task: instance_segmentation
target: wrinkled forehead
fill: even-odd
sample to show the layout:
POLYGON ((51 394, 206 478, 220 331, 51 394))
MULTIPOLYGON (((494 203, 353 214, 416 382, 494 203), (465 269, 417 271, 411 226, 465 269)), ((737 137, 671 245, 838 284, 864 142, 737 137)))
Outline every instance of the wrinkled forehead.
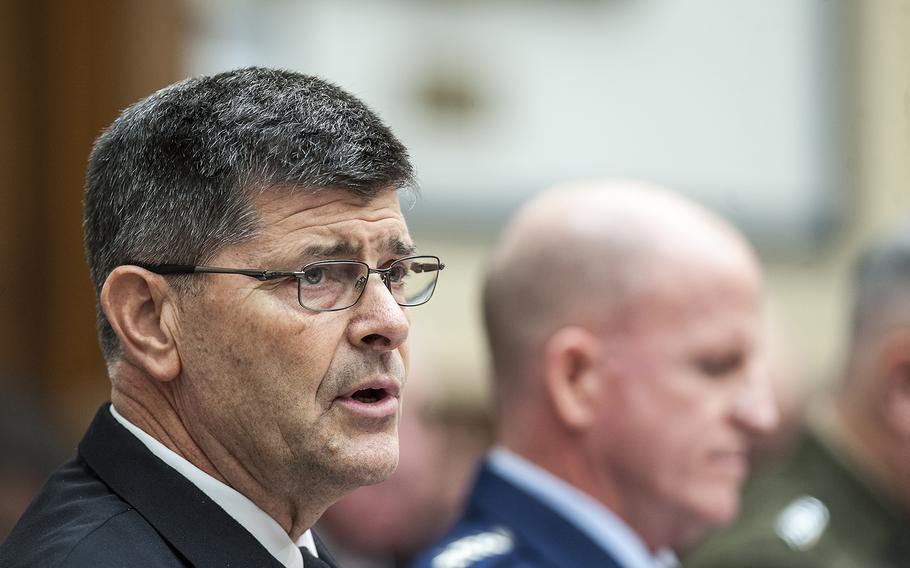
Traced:
POLYGON ((254 253, 268 258, 292 263, 288 267, 310 261, 341 258, 363 260, 370 260, 374 257, 403 256, 414 252, 414 246, 399 204, 397 191, 384 189, 374 196, 366 199, 343 190, 324 189, 315 192, 291 191, 266 192, 254 198, 253 205, 258 218, 259 234, 251 243, 254 253))

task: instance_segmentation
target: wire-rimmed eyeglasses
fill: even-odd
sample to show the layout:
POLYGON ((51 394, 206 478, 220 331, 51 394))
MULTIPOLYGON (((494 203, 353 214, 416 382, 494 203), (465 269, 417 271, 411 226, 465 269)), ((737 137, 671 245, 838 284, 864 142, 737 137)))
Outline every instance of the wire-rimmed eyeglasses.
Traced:
POLYGON ((130 263, 160 275, 206 273, 243 275, 263 281, 285 278, 296 278, 298 287, 297 299, 300 305, 306 309, 319 312, 337 311, 349 308, 356 304, 363 295, 370 274, 377 273, 399 306, 406 307, 418 306, 425 303, 432 297, 438 278, 438 273, 446 267, 437 256, 410 256, 393 261, 385 268, 373 268, 364 262, 353 260, 328 260, 309 263, 298 271, 275 271, 256 269, 226 268, 198 265, 130 263))

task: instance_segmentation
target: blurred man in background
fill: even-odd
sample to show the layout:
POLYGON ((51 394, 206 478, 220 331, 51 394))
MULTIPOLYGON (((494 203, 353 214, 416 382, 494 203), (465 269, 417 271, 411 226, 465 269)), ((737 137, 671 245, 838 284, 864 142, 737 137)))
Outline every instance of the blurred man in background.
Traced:
POLYGON ((762 361, 762 300, 760 266, 746 242, 732 227, 701 208, 668 191, 627 180, 586 183, 546 192, 522 209, 503 234, 489 263, 484 295, 485 322, 493 361, 498 444, 482 466, 462 519, 418 564, 423 567, 511 566, 633 568, 674 565, 673 551, 687 545, 709 528, 729 523, 737 513, 740 487, 747 473, 748 454, 753 437, 774 427, 778 417, 762 361))
POLYGON ((702 568, 736 566, 763 568, 790 567, 825 568, 838 567, 891 568, 910 564, 910 224, 867 249, 855 266, 852 324, 842 381, 835 392, 811 412, 808 431, 793 453, 773 469, 750 484, 744 495, 742 516, 730 529, 714 535, 687 557, 686 566, 702 568))
POLYGON ((280 70, 250 68, 178 82, 129 107, 97 140, 89 162, 85 200, 85 243, 98 298, 100 338, 112 386, 111 403, 101 407, 79 446, 78 456, 52 476, 0 549, 0 566, 252 566, 321 567, 332 563, 309 529, 328 506, 359 486, 381 482, 393 472, 398 458, 397 422, 407 366, 408 308, 428 301, 442 266, 437 257, 417 256, 399 205, 397 190, 412 183, 412 170, 404 146, 360 100, 317 78, 280 70))

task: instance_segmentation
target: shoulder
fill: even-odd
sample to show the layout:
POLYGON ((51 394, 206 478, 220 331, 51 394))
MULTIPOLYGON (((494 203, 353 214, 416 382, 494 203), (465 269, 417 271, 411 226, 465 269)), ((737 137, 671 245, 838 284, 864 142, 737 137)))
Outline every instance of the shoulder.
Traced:
POLYGON ((157 540, 161 546, 166 547, 152 527, 134 510, 116 495, 79 460, 73 460, 63 466, 51 476, 0 548, 0 565, 5 567, 30 566, 105 566, 122 565, 125 555, 133 559, 157 540))
POLYGON ((431 549, 424 554, 413 564, 411 568, 531 568, 543 565, 532 552, 522 546, 513 532, 503 525, 471 522, 462 522, 457 525, 431 549))
POLYGON ((92 531, 74 543, 60 564, 61 568, 115 567, 124 565, 124 560, 129 559, 129 564, 149 568, 171 568, 189 565, 145 520, 135 509, 129 509, 111 517, 92 531))
POLYGON ((757 566, 769 568, 789 566, 824 567, 837 565, 838 560, 858 552, 854 524, 858 518, 858 509, 845 501, 845 496, 853 491, 851 483, 832 473, 826 457, 818 452, 812 441, 803 447, 778 467, 750 483, 744 494, 740 516, 732 526, 709 537, 685 557, 685 566, 693 568, 708 568, 734 565, 746 567, 757 566))
POLYGON ((721 568, 729 566, 772 568, 787 568, 793 566, 808 568, 821 568, 829 566, 823 547, 818 544, 827 528, 827 509, 817 508, 815 498, 806 496, 797 498, 776 512, 764 512, 759 515, 752 514, 742 517, 731 527, 713 535, 684 557, 684 565, 688 568, 721 568))
POLYGON ((616 561, 571 521, 532 494, 520 488, 485 465, 481 468, 462 517, 436 544, 421 556, 414 566, 421 568, 554 568, 564 566, 617 566, 616 561))

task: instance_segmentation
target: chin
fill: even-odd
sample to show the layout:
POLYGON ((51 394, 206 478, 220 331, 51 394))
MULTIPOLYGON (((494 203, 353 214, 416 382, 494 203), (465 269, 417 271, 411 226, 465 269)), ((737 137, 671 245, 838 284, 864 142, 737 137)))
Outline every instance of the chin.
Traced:
POLYGON ((684 550, 699 542, 710 533, 731 524, 735 519, 738 513, 738 499, 731 500, 724 496, 718 496, 712 500, 702 500, 695 503, 690 502, 678 519, 676 530, 667 546, 677 551, 684 550))
POLYGON ((711 529, 716 529, 724 527, 732 523, 737 517, 739 510, 739 494, 738 490, 719 491, 714 490, 702 498, 696 512, 700 519, 700 523, 711 529))
POLYGON ((377 440, 371 440, 366 443, 360 443, 348 453, 345 476, 356 487, 380 483, 390 477, 397 467, 399 456, 399 451, 397 435, 388 437, 384 435, 377 440))

